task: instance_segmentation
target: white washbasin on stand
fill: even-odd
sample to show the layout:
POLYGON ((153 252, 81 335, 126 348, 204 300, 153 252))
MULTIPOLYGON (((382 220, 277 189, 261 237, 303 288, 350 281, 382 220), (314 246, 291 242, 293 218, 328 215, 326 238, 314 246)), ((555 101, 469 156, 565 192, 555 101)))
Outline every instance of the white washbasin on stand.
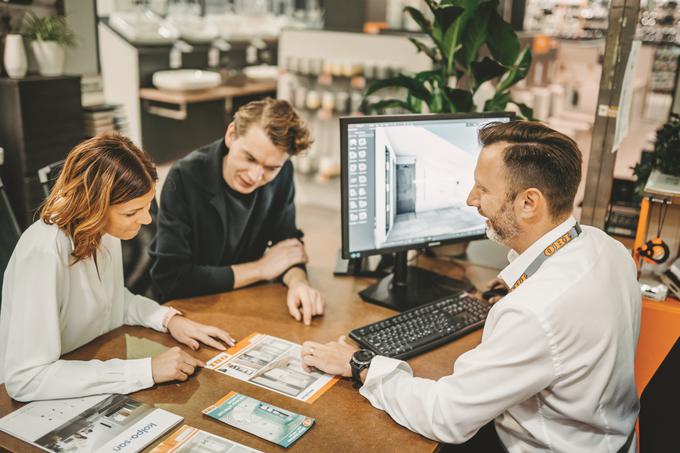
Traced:
POLYGON ((152 78, 152 82, 154 86, 160 89, 178 91, 199 90, 213 88, 219 86, 222 82, 220 74, 216 72, 191 69, 180 69, 178 70, 158 71, 153 74, 152 78))

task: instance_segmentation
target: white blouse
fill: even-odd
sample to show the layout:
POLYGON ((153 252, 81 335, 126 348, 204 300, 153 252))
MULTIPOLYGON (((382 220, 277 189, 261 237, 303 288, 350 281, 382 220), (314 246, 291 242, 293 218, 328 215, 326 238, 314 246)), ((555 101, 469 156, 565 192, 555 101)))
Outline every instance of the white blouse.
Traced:
POLYGON ((16 400, 27 401, 74 397, 105 393, 130 393, 153 385, 151 358, 132 360, 113 359, 105 361, 95 360, 86 361, 62 360, 61 356, 124 324, 145 326, 164 332, 163 319, 169 309, 147 298, 130 293, 124 286, 120 239, 104 234, 97 256, 97 266, 92 258, 70 265, 73 246, 71 239, 55 225, 47 225, 39 219, 23 233, 8 263, 2 288, 2 306, 0 314, 0 383, 4 382, 8 394, 16 400))

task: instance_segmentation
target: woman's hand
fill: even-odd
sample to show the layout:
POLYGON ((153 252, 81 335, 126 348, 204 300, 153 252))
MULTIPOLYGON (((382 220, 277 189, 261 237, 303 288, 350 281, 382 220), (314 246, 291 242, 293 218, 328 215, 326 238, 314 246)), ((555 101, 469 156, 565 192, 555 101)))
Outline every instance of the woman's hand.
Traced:
POLYGON ((168 323, 167 329, 173 338, 195 350, 199 349, 200 343, 218 350, 222 351, 227 348, 221 343, 217 339, 232 347, 236 342, 227 332, 219 328, 202 324, 178 315, 172 317, 168 323))
POLYGON ((194 373, 196 367, 204 367, 205 363, 191 356, 178 347, 174 347, 152 358, 152 375, 154 383, 159 383, 176 380, 185 381, 194 373))

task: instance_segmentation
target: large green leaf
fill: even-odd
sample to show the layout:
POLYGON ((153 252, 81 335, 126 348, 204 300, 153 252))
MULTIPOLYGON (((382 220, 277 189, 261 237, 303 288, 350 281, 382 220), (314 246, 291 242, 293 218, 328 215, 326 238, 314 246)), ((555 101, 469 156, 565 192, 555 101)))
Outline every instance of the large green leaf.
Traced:
POLYGON ((441 89, 437 88, 432 94, 432 96, 428 104, 428 108, 430 113, 438 113, 445 112, 444 105, 446 101, 446 93, 441 89))
POLYGON ((519 109, 523 118, 530 121, 534 121, 538 120, 533 116, 533 109, 528 106, 525 104, 517 102, 510 100, 509 103, 516 105, 519 109))
POLYGON ((413 7, 406 6, 403 11, 411 16, 411 17, 418 25, 420 27, 421 31, 429 35, 437 44, 441 39, 441 33, 435 33, 435 30, 433 28, 433 24, 425 17, 421 11, 413 7))
POLYGON ((531 64, 531 53, 529 48, 527 47, 520 53, 512 66, 501 79, 497 87, 497 91, 500 92, 505 91, 521 80, 526 77, 531 64))
POLYGON ((407 102, 399 99, 385 99, 369 105, 368 105, 367 109, 368 113, 376 112, 383 113, 384 109, 389 108, 400 108, 413 113, 420 113, 420 111, 416 109, 407 102))
POLYGON ((400 75, 395 77, 371 82, 366 91, 365 96, 369 96, 377 91, 387 88, 395 88, 400 87, 406 89, 412 96, 429 103, 431 99, 431 94, 424 85, 424 84, 415 78, 404 75, 400 75))
POLYGON ((488 25, 491 13, 497 6, 497 0, 484 2, 479 5, 475 13, 467 22, 463 31, 461 43, 465 43, 457 55, 459 63, 465 68, 470 69, 471 63, 477 60, 480 48, 486 42, 488 25))
POLYGON ((459 0, 454 2, 446 2, 443 11, 455 8, 455 20, 449 22, 449 26, 443 30, 443 36, 441 46, 442 54, 447 63, 446 70, 449 75, 455 70, 454 61, 456 53, 462 48, 461 44, 461 35, 467 23, 474 14, 479 3, 479 0, 459 0))
POLYGON ((509 23, 505 22, 501 16, 495 11, 491 11, 488 26, 488 32, 486 40, 487 45, 494 59, 502 64, 510 66, 516 62, 519 52, 520 46, 518 37, 509 23))
POLYGON ((497 112, 504 111, 511 97, 509 92, 497 92, 494 97, 486 101, 484 108, 484 112, 497 112))
POLYGON ((445 86, 447 84, 442 80, 444 80, 442 76, 441 71, 437 70, 429 70, 425 71, 422 71, 415 74, 414 77, 417 80, 422 83, 428 82, 435 83, 441 86, 445 86))
POLYGON ((471 68, 473 76, 475 80, 475 87, 479 87, 483 83, 501 76, 506 73, 506 68, 488 57, 484 57, 484 59, 478 62, 471 63, 471 68))
POLYGON ((475 15, 478 7, 488 2, 477 0, 444 0, 439 4, 443 7, 455 6, 463 9, 464 13, 459 19, 463 22, 460 24, 464 27, 468 20, 474 15, 475 15))
POLYGON ((423 101, 420 99, 415 98, 409 93, 407 93, 406 103, 412 108, 414 112, 418 113, 422 112, 423 106, 423 101))
POLYGON ((439 6, 440 3, 435 0, 425 0, 425 2, 429 8, 432 13, 434 14, 439 6))
POLYGON ((438 47, 429 47, 428 45, 417 39, 412 37, 407 38, 417 47, 418 51, 424 53, 435 63, 439 61, 440 59, 438 52, 438 47))
POLYGON ((454 88, 450 88, 446 87, 446 93, 450 101, 454 108, 452 112, 470 112, 474 110, 473 96, 471 91, 454 88))
POLYGON ((465 11, 465 9, 461 7, 452 5, 447 5, 445 6, 441 6, 436 10, 435 15, 435 19, 440 26, 442 31, 448 30, 454 23, 465 11))

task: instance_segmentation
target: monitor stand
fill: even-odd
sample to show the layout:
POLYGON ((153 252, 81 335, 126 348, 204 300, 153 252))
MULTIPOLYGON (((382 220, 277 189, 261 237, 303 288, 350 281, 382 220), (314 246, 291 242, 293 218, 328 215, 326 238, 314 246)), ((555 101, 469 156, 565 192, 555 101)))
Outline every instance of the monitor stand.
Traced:
POLYGON ((383 278, 373 285, 360 292, 360 296, 364 301, 387 307, 401 312, 450 295, 456 292, 472 290, 473 286, 468 280, 457 280, 419 268, 407 266, 407 251, 395 253, 393 273, 383 278))

